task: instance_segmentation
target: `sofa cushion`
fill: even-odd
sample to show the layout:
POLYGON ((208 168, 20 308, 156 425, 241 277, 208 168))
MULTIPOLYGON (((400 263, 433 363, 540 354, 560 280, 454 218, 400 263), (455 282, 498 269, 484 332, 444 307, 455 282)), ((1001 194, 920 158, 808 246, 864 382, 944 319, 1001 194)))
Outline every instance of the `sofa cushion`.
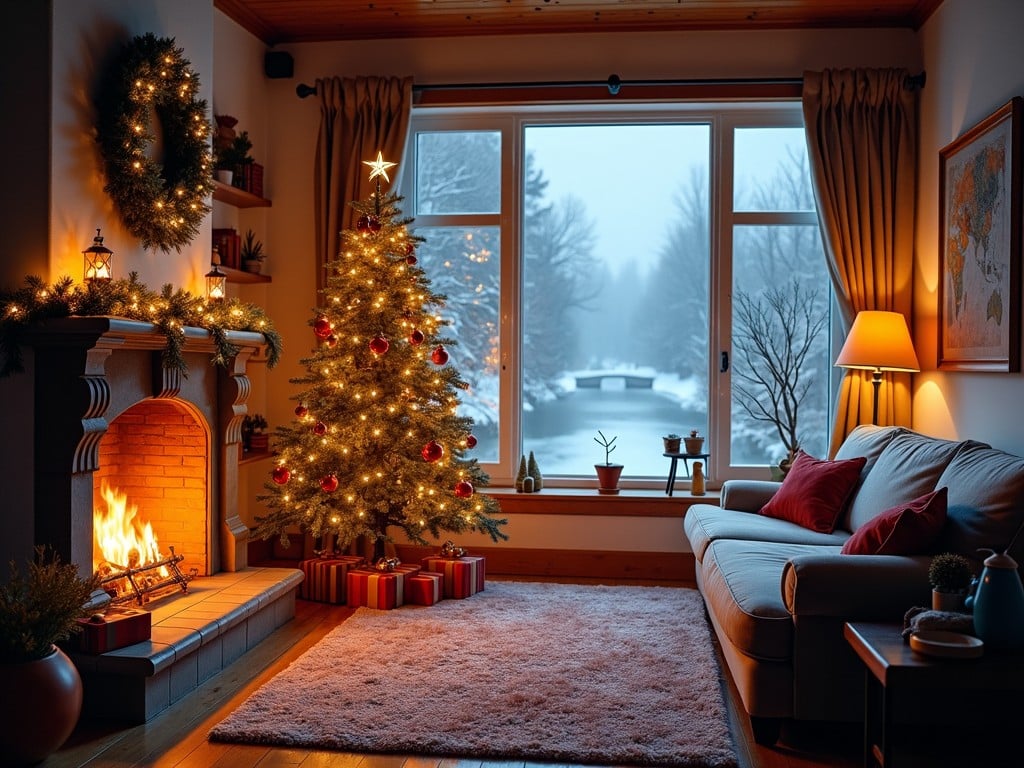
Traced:
POLYGON ((714 540, 729 539, 800 544, 841 546, 850 535, 842 530, 830 533, 821 533, 784 520, 772 518, 756 514, 717 507, 712 505, 702 504, 689 507, 686 511, 683 523, 684 531, 698 563, 702 562, 707 546, 714 540))
POLYGON ((867 555, 912 555, 929 553, 942 533, 947 517, 947 488, 944 486, 908 503, 899 505, 887 510, 859 528, 843 545, 842 554, 867 555))
POLYGON ((866 462, 862 472, 862 477, 867 475, 877 460, 880 454, 896 435, 906 432, 902 427, 890 426, 860 425, 853 429, 844 440, 833 458, 837 460, 842 460, 859 457, 864 457, 866 462))
MULTIPOLYGON (((970 444, 955 455, 937 482, 949 487, 947 523, 939 543, 939 550, 959 553, 972 558, 978 558, 977 548, 987 548, 1002 551, 1011 545, 1011 540, 1024 523, 1024 459, 980 444, 970 444)), ((1019 563, 1024 563, 1024 532, 1016 537, 1009 554, 1019 563)))
POLYGON ((818 532, 831 533, 844 509, 850 494, 859 480, 861 471, 866 463, 866 458, 860 457, 837 461, 818 460, 800 450, 777 493, 760 509, 760 514, 789 521, 818 532))
POLYGON ((894 436, 883 450, 851 501, 842 527, 853 532, 882 512, 895 506, 905 504, 939 487, 938 480, 955 453, 961 448, 961 443, 926 436, 906 430, 894 436))
POLYGON ((712 541, 707 550, 701 567, 704 598, 729 642, 746 655, 761 660, 789 662, 793 653, 793 621, 783 602, 781 583, 784 566, 790 559, 804 553, 838 553, 839 547, 812 547, 807 545, 729 540, 712 541))

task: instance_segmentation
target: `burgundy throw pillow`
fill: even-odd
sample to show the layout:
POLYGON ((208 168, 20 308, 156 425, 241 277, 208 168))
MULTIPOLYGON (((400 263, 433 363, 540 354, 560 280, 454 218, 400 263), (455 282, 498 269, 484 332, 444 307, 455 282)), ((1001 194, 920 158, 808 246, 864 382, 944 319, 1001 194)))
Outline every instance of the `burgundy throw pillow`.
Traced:
POLYGON ((831 533, 844 509, 849 496, 859 480, 861 471, 867 462, 865 456, 836 461, 818 460, 800 450, 777 493, 761 508, 760 514, 789 521, 818 532, 831 533))
POLYGON ((863 525, 845 542, 841 552, 845 554, 866 555, 915 555, 928 553, 943 531, 947 515, 947 488, 943 487, 905 504, 898 505, 882 513, 863 525))

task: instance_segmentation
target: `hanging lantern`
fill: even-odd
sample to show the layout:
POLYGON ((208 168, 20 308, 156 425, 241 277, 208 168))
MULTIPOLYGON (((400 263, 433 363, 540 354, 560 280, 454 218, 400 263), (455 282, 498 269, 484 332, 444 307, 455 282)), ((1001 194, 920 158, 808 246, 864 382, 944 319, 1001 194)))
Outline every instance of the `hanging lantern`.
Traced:
POLYGON ((225 300, 227 293, 227 276, 219 269, 220 261, 219 250, 214 246, 211 259, 212 269, 205 275, 206 287, 206 297, 208 302, 219 302, 225 300))
POLYGON ((105 282, 112 280, 112 251, 103 245, 104 238, 100 235, 101 228, 97 228, 92 245, 83 251, 84 263, 84 282, 100 281, 105 282))

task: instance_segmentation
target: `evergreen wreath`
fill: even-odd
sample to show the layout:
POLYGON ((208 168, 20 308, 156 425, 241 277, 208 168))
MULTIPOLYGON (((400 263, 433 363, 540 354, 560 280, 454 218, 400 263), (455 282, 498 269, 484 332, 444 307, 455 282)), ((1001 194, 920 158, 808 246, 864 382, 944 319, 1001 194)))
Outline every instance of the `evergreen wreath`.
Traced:
POLYGON ((158 38, 149 32, 128 42, 106 72, 98 100, 97 136, 106 175, 105 193, 109 194, 128 231, 140 239, 144 247, 178 251, 195 238, 210 207, 207 198, 212 189, 212 163, 208 141, 211 129, 205 100, 198 99, 199 79, 173 38, 158 38), (147 152, 155 138, 150 127, 150 113, 156 114, 162 128, 164 155, 162 163, 150 158, 147 152))
POLYGON ((22 289, 0 292, 0 379, 24 370, 20 342, 21 333, 31 325, 43 323, 48 319, 75 316, 111 316, 152 323, 165 335, 168 344, 161 354, 164 369, 177 370, 187 377, 187 365, 184 359, 185 327, 198 327, 209 331, 216 347, 212 362, 225 368, 240 350, 227 338, 227 331, 248 331, 262 333, 268 346, 268 366, 273 367, 279 362, 282 349, 282 338, 261 307, 234 299, 212 302, 167 284, 159 294, 145 286, 133 271, 128 278, 106 281, 93 281, 86 286, 76 285, 71 277, 65 277, 50 285, 37 276, 28 276, 22 289))

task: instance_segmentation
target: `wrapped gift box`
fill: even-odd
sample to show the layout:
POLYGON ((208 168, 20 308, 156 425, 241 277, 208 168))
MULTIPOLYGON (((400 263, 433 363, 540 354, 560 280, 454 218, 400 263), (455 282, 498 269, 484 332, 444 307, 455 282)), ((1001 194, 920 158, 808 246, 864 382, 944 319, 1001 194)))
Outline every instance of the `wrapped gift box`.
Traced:
POLYGON ((405 588, 405 598, 407 603, 425 606, 432 606, 444 597, 444 574, 436 572, 421 571, 407 578, 405 588))
POLYGON ((390 609, 399 607, 404 604, 405 600, 407 578, 419 572, 421 567, 417 565, 400 565, 391 571, 382 571, 366 568, 353 569, 348 572, 347 581, 347 605, 351 607, 366 607, 380 609, 390 609))
POLYGON ((301 560, 300 567, 305 577, 300 587, 299 596, 304 599, 335 604, 346 604, 347 572, 365 563, 362 557, 343 555, 332 555, 324 557, 301 560))
POLYGON ((445 598, 462 599, 484 590, 485 576, 485 558, 478 556, 465 556, 457 558, 449 558, 437 556, 431 556, 423 559, 423 567, 424 571, 442 573, 444 577, 443 587, 445 598))
POLYGON ((93 617, 76 620, 82 629, 78 636, 78 647, 82 652, 90 654, 101 654, 151 639, 151 613, 144 610, 125 608, 111 608, 104 614, 97 614, 93 617))

